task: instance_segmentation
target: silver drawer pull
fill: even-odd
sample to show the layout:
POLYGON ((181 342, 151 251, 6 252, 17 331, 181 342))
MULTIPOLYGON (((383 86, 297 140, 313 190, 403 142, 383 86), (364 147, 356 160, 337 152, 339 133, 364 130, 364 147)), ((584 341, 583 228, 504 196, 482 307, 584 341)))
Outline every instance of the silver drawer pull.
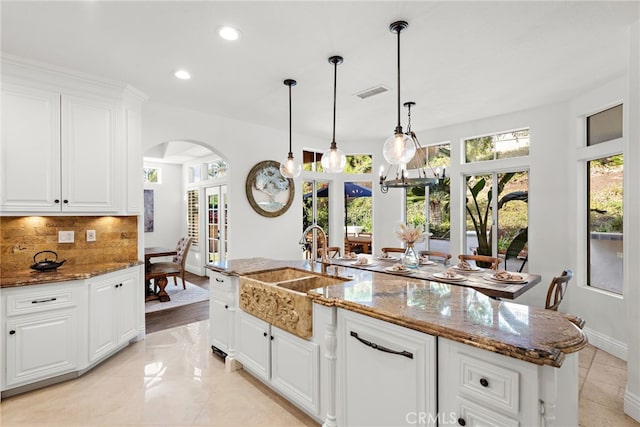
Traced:
POLYGON ((407 351, 396 351, 366 340, 359 337, 357 333, 351 330, 350 335, 355 338, 362 343, 374 349, 384 352, 392 354, 400 355, 408 358, 413 359, 413 354, 407 351))
POLYGON ((38 300, 34 300, 33 299, 32 304, 43 303, 54 301, 55 301, 58 299, 54 297, 53 298, 38 300))

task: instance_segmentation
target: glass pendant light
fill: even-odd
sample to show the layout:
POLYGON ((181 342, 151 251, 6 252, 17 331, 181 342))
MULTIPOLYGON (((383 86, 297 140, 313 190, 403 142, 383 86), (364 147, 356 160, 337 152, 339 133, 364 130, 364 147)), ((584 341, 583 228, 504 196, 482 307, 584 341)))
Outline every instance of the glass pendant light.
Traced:
POLYGON ((400 33, 409 26, 406 21, 395 21, 390 26, 390 31, 397 34, 397 125, 393 135, 386 140, 383 149, 383 156, 388 163, 394 165, 406 164, 412 159, 415 154, 415 147, 409 136, 403 133, 403 131, 400 120, 401 103, 400 99, 401 95, 400 86, 400 33))
POLYGON ((341 173, 346 165, 346 157, 343 151, 337 148, 337 145, 335 139, 336 105, 337 68, 337 65, 343 63, 343 58, 340 56, 333 56, 328 59, 334 66, 334 92, 333 115, 333 136, 330 148, 323 152, 321 160, 321 164, 324 170, 325 171, 331 173, 341 173))
POLYGON ((295 178, 299 176, 302 169, 302 165, 294 160, 292 149, 292 129, 291 124, 292 120, 291 107, 291 87, 296 85, 297 83, 295 80, 291 79, 284 80, 284 84, 289 87, 289 149, 288 156, 280 165, 280 172, 284 177, 289 178, 295 178))

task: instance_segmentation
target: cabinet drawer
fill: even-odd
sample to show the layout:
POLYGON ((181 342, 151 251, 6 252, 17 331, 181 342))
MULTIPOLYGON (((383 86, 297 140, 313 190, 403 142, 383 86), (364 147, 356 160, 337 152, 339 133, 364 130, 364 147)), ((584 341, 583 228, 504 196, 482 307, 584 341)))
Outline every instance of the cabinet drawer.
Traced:
POLYGON ((469 396, 473 396, 476 400, 484 402, 493 406, 501 408, 513 414, 518 414, 519 410, 519 372, 495 364, 480 360, 464 353, 457 353, 460 376, 459 381, 459 392, 469 396))
POLYGON ((34 285, 32 289, 25 289, 5 291, 7 304, 6 311, 8 317, 12 316, 35 313, 63 308, 73 307, 77 305, 79 299, 77 295, 80 290, 80 286, 62 286, 51 284, 53 285, 34 285))
POLYGON ((453 419, 447 420, 452 424, 456 423, 468 427, 517 427, 521 425, 517 420, 510 418, 493 411, 486 407, 478 405, 459 397, 457 411, 453 414, 453 418, 458 417, 455 422, 453 419))
POLYGON ((231 277, 223 275, 219 273, 212 273, 210 277, 210 290, 217 290, 223 292, 231 292, 231 277))

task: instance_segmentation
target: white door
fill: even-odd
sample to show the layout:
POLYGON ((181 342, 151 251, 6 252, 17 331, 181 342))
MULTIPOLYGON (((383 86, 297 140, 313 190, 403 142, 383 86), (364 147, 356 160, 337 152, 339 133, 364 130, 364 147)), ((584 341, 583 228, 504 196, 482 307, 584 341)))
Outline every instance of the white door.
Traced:
POLYGON ((228 208, 228 194, 226 185, 221 185, 206 188, 207 216, 206 223, 207 243, 207 258, 208 262, 225 262, 228 258, 227 246, 228 238, 227 218, 228 208))

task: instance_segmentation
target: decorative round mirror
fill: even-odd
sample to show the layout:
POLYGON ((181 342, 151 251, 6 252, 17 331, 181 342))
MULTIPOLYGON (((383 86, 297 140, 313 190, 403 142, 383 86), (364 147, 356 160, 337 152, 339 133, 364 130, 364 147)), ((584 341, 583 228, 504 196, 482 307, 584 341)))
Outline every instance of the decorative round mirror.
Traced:
POLYGON ((268 160, 259 163, 254 166, 248 174, 245 187, 248 201, 254 210, 259 214, 266 217, 276 217, 285 213, 292 204, 295 191, 294 179, 286 178, 279 171, 280 163, 276 161, 268 160))

